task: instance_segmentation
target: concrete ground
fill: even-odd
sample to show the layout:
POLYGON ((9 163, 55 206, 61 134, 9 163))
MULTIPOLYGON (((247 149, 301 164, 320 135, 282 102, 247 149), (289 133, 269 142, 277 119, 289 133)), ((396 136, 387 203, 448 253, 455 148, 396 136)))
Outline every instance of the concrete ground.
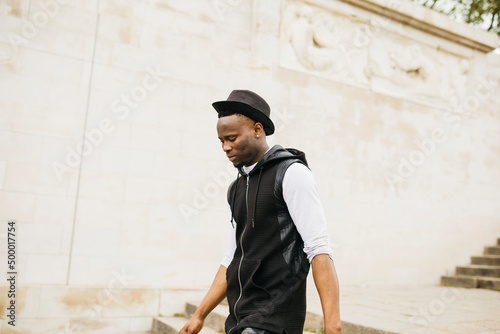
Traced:
MULTIPOLYGON (((364 287, 358 286, 354 287, 341 287, 341 315, 343 322, 359 325, 367 327, 365 333, 414 333, 437 334, 451 333, 468 334, 500 334, 500 292, 491 290, 479 289, 471 289, 437 286, 396 287, 392 286, 383 287, 373 286, 364 287)), ((315 291, 308 291, 308 311, 317 314, 322 314, 319 299, 315 291)))
MULTIPOLYGON (((468 334, 500 334, 500 292, 491 290, 435 286, 397 286, 341 286, 341 315, 343 322, 343 334, 421 334, 443 334, 447 333, 468 334)), ((42 298, 35 317, 19 318, 18 326, 14 327, 6 326, 5 319, 0 319, 0 333, 22 334, 35 333, 101 333, 105 334, 132 333, 140 334, 148 331, 154 319, 142 314, 137 314, 138 318, 130 318, 146 306, 142 303, 125 308, 121 303, 106 305, 108 317, 91 319, 75 318, 76 311, 66 309, 66 305, 56 301, 60 299, 52 293, 53 301, 42 298), (50 313, 62 318, 41 317, 50 313), (74 324, 68 330, 64 330, 66 324, 74 324), (84 319, 89 321, 83 326, 84 319), (43 313, 45 307, 48 311, 43 313)), ((306 321, 306 331, 318 333, 322 325, 322 311, 318 295, 313 283, 310 279, 308 294, 308 317, 306 321)), ((195 310, 184 309, 183 304, 190 300, 201 301, 207 290, 191 292, 181 292, 178 296, 179 309, 169 309, 172 313, 162 312, 165 317, 170 317, 169 323, 175 312, 182 312, 189 316, 195 310)), ((207 330, 202 333, 211 334, 219 333, 228 312, 227 305, 222 305, 218 308, 217 317, 211 322, 206 320, 207 330), (210 333, 209 324, 216 330, 210 333)), ((175 319, 175 330, 171 332, 160 332, 176 334, 188 319, 175 319)), ((26 314, 33 311, 34 303, 30 309, 25 309, 26 314)), ((196 303, 190 308, 196 308, 196 303)), ((166 300, 165 303, 174 302, 166 300)))
MULTIPOLYGON (((472 289, 438 286, 433 286, 341 286, 341 314, 343 325, 343 334, 447 334, 451 333, 462 334, 500 334, 500 292, 486 289, 472 289)), ((308 291, 308 302, 305 333, 319 333, 323 325, 321 304, 313 282, 309 282, 308 291)), ((220 332, 228 313, 227 305, 223 304, 211 313, 211 318, 206 320, 206 334, 210 334, 212 328, 220 332)), ((166 323, 165 328, 171 327, 171 331, 159 331, 155 333, 177 333, 187 319, 173 319, 162 319, 166 323), (174 320, 180 323, 171 324, 174 320)), ((187 303, 185 312, 188 319, 198 304, 187 303)))

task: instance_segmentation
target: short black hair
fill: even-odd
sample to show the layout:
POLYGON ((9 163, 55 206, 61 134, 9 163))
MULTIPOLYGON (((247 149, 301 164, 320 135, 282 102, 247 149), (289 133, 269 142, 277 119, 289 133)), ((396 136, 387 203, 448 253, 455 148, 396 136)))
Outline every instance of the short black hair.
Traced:
POLYGON ((258 123, 255 120, 247 116, 242 114, 235 111, 229 110, 224 110, 219 112, 218 113, 218 118, 234 115, 235 115, 238 117, 243 117, 249 119, 255 123, 258 123))
POLYGON ((237 115, 239 117, 244 115, 239 113, 235 111, 227 110, 223 110, 225 111, 218 112, 218 118, 234 115, 237 115))

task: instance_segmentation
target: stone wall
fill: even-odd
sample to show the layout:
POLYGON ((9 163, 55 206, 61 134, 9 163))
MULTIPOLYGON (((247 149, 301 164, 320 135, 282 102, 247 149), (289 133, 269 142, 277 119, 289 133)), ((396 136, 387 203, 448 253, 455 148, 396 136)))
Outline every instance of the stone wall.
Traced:
MULTIPOLYGON (((121 274, 127 287, 174 289, 206 288, 210 284, 225 250, 229 221, 225 203, 226 187, 237 174, 222 153, 215 131, 216 115, 210 103, 225 99, 233 88, 253 89, 269 101, 278 131, 268 142, 305 150, 325 207, 340 284, 438 284, 439 278, 500 237, 500 99, 500 57, 490 51, 498 45, 497 38, 405 1, 190 0, 186 1, 152 0, 134 1, 60 0, 0 1, 0 220, 16 219, 18 226, 18 269, 20 286, 45 285, 91 287, 109 286, 121 274)), ((6 237, 0 239, 1 259, 5 259, 6 237)))

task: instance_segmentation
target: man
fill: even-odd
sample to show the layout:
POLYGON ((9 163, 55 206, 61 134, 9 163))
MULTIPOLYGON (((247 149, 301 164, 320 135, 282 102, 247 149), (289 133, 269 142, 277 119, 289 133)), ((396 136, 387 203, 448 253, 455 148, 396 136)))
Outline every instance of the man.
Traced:
POLYGON ((308 168, 304 153, 294 149, 285 149, 277 145, 269 149, 265 136, 274 134, 274 125, 270 118, 270 106, 256 93, 245 90, 233 90, 226 101, 214 102, 213 106, 219 114, 217 130, 222 147, 228 158, 239 171, 239 175, 228 189, 228 202, 231 212, 231 235, 226 255, 207 294, 192 317, 179 334, 196 334, 201 330, 206 316, 227 296, 230 314, 226 320, 225 329, 226 334, 298 334, 303 332, 306 309, 306 278, 311 264, 314 279, 321 301, 323 311, 325 334, 340 333, 339 293, 337 276, 331 256, 323 211, 312 174, 308 168))

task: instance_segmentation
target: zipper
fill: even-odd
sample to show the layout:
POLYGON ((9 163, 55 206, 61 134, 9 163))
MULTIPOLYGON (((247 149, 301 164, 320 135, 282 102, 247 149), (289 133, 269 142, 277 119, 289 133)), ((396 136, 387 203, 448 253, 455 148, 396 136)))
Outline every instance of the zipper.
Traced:
MULTIPOLYGON (((242 296, 242 292, 241 271, 241 267, 244 256, 244 251, 242 242, 244 234, 246 230, 246 224, 245 227, 240 238, 240 246, 242 253, 240 261, 238 268, 238 279, 240 290, 240 294, 236 302, 235 303, 233 310, 237 323, 238 325, 239 321, 236 311, 236 307, 242 296)), ((246 209, 247 217, 248 215, 248 199, 249 179, 250 175, 247 175, 246 186, 245 201, 246 199, 246 209)), ((236 326, 235 326, 227 333, 230 334, 231 332, 236 326)), ((247 218, 248 221, 248 217, 247 218)))
POLYGON ((247 175, 246 190, 246 213, 248 217, 248 198, 249 182, 249 177, 251 176, 247 175))

